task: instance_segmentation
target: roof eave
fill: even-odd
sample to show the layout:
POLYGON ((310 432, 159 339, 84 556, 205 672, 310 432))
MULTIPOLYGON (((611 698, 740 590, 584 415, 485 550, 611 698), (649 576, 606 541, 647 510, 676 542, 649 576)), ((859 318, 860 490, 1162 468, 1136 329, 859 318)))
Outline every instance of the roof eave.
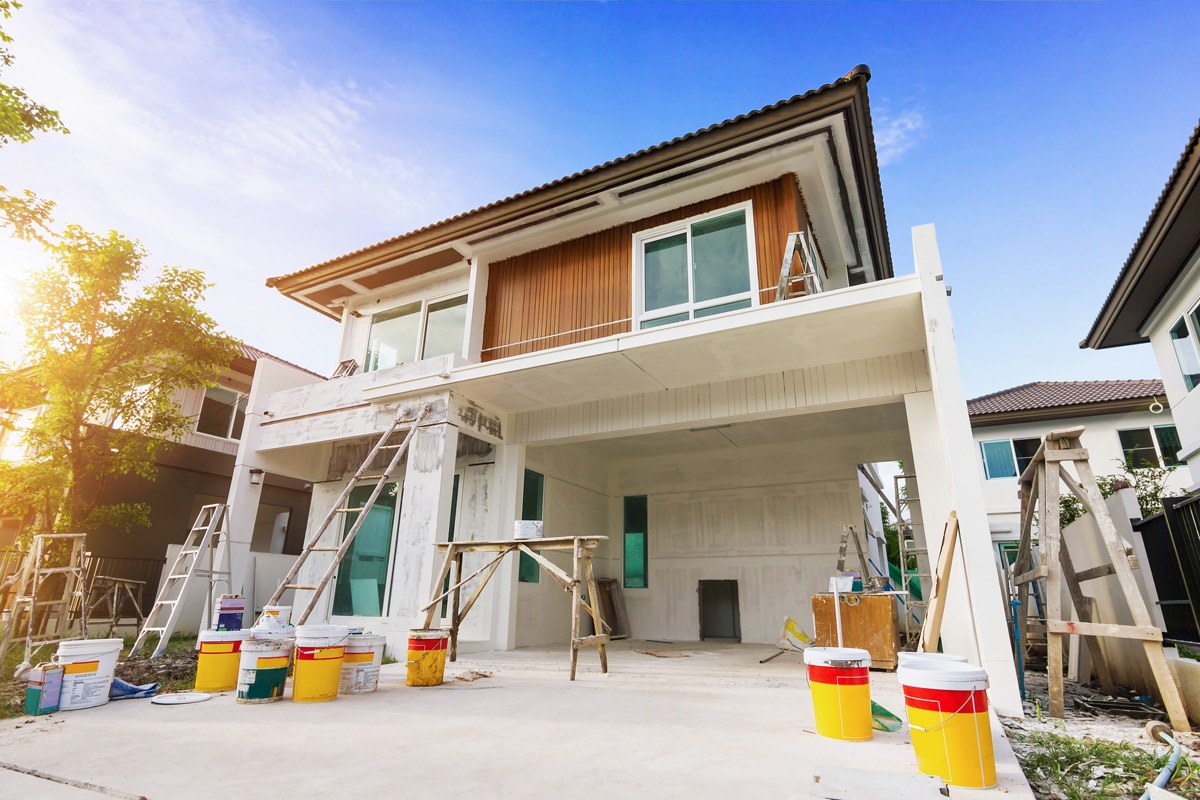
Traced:
MULTIPOLYGON (((865 87, 871 72, 861 65, 836 81, 778 106, 720 124, 577 175, 351 253, 295 273, 269 278, 265 284, 309 307, 314 306, 293 294, 375 267, 447 245, 579 200, 586 196, 661 173, 774 134, 811 120, 846 111, 854 151, 855 171, 862 183, 871 250, 878 278, 893 276, 878 168, 865 87)), ((339 315, 324 307, 321 312, 336 319, 339 315)))

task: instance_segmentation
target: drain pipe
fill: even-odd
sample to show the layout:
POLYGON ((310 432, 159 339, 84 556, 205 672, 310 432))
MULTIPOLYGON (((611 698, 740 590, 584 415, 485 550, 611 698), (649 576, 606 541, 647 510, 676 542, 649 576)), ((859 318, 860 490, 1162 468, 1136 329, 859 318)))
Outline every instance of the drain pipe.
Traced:
MULTIPOLYGON (((1160 771, 1151 785, 1159 788, 1165 788, 1177 768, 1181 755, 1181 745, 1169 735, 1171 729, 1166 725, 1157 721, 1152 721, 1146 725, 1146 732, 1154 741, 1161 741, 1169 745, 1173 748, 1166 764, 1160 771)), ((1149 800, 1150 796, 1149 788, 1139 800, 1149 800)))

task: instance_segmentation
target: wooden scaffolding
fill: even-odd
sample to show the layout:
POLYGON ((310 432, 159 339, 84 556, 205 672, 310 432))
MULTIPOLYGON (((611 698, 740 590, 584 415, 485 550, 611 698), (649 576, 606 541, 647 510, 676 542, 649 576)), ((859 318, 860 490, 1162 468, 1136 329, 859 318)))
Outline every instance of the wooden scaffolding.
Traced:
POLYGON ((1110 516, 1079 438, 1085 428, 1081 426, 1047 433, 1042 444, 1018 480, 1021 503, 1021 537, 1014 569, 1018 598, 1019 647, 1027 636, 1029 591, 1034 580, 1044 582, 1043 598, 1046 629, 1050 716, 1060 718, 1064 717, 1063 664, 1063 634, 1082 635, 1100 679, 1106 690, 1113 683, 1099 637, 1140 639, 1170 721, 1177 732, 1191 731, 1184 704, 1162 649, 1162 631, 1153 623, 1134 577, 1131 560, 1110 516), (1065 485, 1093 517, 1110 562, 1076 573, 1060 523, 1061 485, 1065 485), (1081 583, 1114 574, 1133 618, 1133 625, 1106 623, 1094 619, 1089 599, 1082 594, 1081 583), (1032 533, 1035 516, 1040 523, 1039 540, 1041 564, 1032 568, 1032 533), (1062 589, 1064 582, 1079 622, 1063 617, 1062 589), (1074 475, 1064 467, 1072 463, 1074 475))

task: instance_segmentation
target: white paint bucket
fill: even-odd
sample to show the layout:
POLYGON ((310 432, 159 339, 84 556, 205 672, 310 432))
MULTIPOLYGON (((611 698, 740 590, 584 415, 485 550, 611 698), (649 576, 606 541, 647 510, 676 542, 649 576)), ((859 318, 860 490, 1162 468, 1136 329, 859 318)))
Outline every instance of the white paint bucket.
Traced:
POLYGON ((60 710, 75 710, 102 705, 108 702, 118 656, 123 646, 123 639, 98 639, 94 640, 76 640, 60 642, 53 661, 63 666, 63 680, 59 706, 60 710))
POLYGON ((290 620, 291 606, 272 606, 268 605, 263 608, 262 616, 256 625, 263 627, 287 628, 290 624, 290 620))
POLYGON ((522 520, 516 522, 514 528, 514 538, 519 540, 543 538, 543 522, 536 520, 522 520))
POLYGON ((339 694, 362 694, 376 691, 387 636, 367 634, 353 634, 348 637, 345 648, 339 687, 339 694))
POLYGON ((968 663, 967 657, 954 654, 934 652, 902 652, 898 652, 898 666, 905 666, 916 662, 937 663, 948 663, 952 662, 965 664, 968 663))

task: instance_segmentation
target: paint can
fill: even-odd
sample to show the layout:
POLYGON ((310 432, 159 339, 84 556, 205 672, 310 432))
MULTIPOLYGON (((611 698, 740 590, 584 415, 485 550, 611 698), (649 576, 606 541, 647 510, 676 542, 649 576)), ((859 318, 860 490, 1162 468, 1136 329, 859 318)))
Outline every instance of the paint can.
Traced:
POLYGON ((28 673, 24 707, 24 712, 28 715, 39 715, 52 713, 59 710, 63 676, 63 666, 51 663, 44 663, 31 668, 28 673))
POLYGON ((960 663, 964 664, 968 663, 967 657, 954 654, 935 652, 902 652, 897 653, 897 666, 904 666, 916 662, 939 663, 960 663))
POLYGON ((63 679, 59 704, 59 710, 75 710, 102 705, 108 702, 118 656, 123 646, 123 639, 66 640, 59 643, 53 662, 63 666, 63 679))
POLYGON ((344 626, 330 625, 303 625, 296 628, 292 698, 293 702, 321 702, 334 700, 337 696, 348 628, 344 626))
POLYGON ((221 595, 218 599, 213 613, 212 628, 218 631, 238 631, 242 629, 245 606, 245 598, 240 595, 221 595))
POLYGON ((282 698, 294 641, 292 636, 283 632, 254 628, 251 632, 251 638, 242 643, 238 669, 236 702, 252 704, 274 702, 282 698))
POLYGON ((856 648, 826 647, 807 647, 803 653, 813 702, 817 733, 828 738, 853 741, 872 739, 872 721, 869 678, 870 656, 867 650, 856 648))
POLYGON ((521 520, 515 522, 514 531, 514 538, 520 540, 543 538, 544 534, 543 522, 538 520, 521 520))
POLYGON ((409 686, 437 686, 443 682, 449 632, 443 629, 423 630, 410 630, 408 642, 407 678, 405 683, 409 686))
POLYGON ((986 671, 968 664, 945 661, 915 661, 898 668, 897 675, 904 692, 911 739, 917 758, 917 766, 922 773, 940 776, 949 785, 968 788, 990 788, 997 785, 987 695, 988 680, 986 671))
POLYGON ((250 637, 250 631, 234 630, 209 630, 200 632, 198 639, 199 653, 194 690, 198 692, 222 692, 235 690, 237 685, 240 653, 243 642, 250 637))
POLYGON ((291 606, 272 606, 268 605, 263 608, 262 616, 259 621, 259 626, 265 626, 281 628, 287 628, 290 624, 290 620, 291 606))
POLYGON ((347 639, 339 687, 339 694, 364 694, 376 691, 386 642, 386 636, 364 633, 352 634, 347 639))

